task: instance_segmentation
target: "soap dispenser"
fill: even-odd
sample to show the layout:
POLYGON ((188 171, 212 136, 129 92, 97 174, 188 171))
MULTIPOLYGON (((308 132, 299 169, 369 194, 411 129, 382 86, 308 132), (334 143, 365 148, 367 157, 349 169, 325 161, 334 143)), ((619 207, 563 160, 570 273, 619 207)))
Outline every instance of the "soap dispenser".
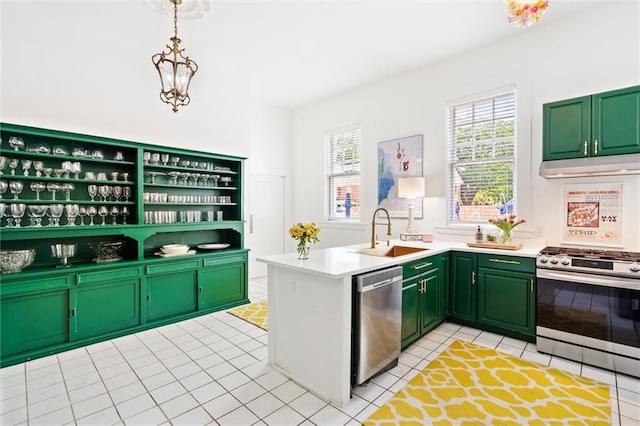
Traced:
POLYGON ((483 241, 483 234, 480 226, 478 226, 475 235, 475 242, 478 243, 482 243, 483 241))

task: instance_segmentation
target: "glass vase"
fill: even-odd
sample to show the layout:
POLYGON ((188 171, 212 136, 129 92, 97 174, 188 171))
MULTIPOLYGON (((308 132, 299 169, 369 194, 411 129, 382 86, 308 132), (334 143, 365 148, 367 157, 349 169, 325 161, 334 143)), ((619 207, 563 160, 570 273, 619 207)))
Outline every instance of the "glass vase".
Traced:
POLYGON ((297 248, 298 258, 300 260, 307 260, 309 255, 310 249, 310 245, 302 241, 298 244, 297 248))
POLYGON ((499 240, 501 245, 507 245, 511 244, 512 240, 512 231, 510 230, 501 230, 500 233, 499 240))

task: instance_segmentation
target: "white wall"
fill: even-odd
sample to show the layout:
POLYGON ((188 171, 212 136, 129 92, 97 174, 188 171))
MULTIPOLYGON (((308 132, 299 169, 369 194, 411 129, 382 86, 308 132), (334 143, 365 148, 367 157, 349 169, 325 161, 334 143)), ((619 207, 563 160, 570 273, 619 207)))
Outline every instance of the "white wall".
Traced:
MULTIPOLYGON (((539 24, 518 32, 511 38, 410 73, 406 73, 294 111, 293 123, 294 220, 323 221, 324 175, 324 133, 328 130, 360 122, 362 130, 362 225, 353 227, 323 223, 321 247, 365 242, 369 240, 371 215, 377 206, 377 142, 423 133, 424 170, 429 198, 424 200, 424 219, 416 222, 418 231, 431 232, 446 225, 446 106, 448 102, 515 84, 518 104, 517 196, 520 216, 529 220, 528 229, 541 228, 548 244, 560 244, 562 223, 561 200, 561 185, 588 182, 620 182, 624 183, 623 222, 623 244, 626 250, 640 250, 640 180, 639 176, 546 180, 536 175, 541 160, 542 120, 542 103, 640 84, 640 64, 639 3, 631 2, 594 6, 585 12, 560 22, 546 25, 543 18, 539 24)), ((406 220, 393 219, 394 238, 406 227, 406 220)))

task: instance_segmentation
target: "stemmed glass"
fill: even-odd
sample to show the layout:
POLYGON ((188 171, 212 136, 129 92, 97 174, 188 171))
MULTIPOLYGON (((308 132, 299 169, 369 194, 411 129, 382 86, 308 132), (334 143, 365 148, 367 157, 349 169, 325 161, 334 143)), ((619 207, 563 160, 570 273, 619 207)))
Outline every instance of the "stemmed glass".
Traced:
POLYGON ((81 163, 79 162, 73 162, 71 165, 71 171, 73 172, 74 176, 75 179, 79 179, 79 175, 81 171, 81 163))
POLYGON ((11 175, 15 175, 15 169, 18 167, 19 161, 18 159, 12 158, 13 159, 9 159, 8 163, 9 167, 11 170, 11 175))
POLYGON ((130 214, 129 210, 127 206, 123 206, 120 213, 122 215, 123 219, 123 224, 127 224, 126 219, 126 217, 130 214))
POLYGON ((68 204, 66 205, 65 206, 65 211, 67 218, 67 225, 70 226, 75 226, 75 220, 79 213, 79 205, 77 204, 68 204))
POLYGON ((101 226, 106 224, 105 221, 106 217, 109 213, 107 207, 105 206, 100 206, 98 210, 98 215, 101 216, 102 220, 101 226))
POLYGON ((32 164, 32 160, 27 159, 23 159, 22 161, 21 159, 22 167, 22 168, 24 172, 24 176, 28 176, 29 174, 29 170, 32 164))
POLYGON ((172 171, 167 174, 169 175, 171 180, 171 184, 176 185, 177 185, 177 180, 180 174, 181 173, 176 171, 172 171))
POLYGON ((80 206, 78 210, 78 215, 80 218, 80 226, 83 226, 84 224, 84 218, 87 214, 87 210, 84 206, 80 206))
POLYGON ((118 179, 119 173, 118 171, 114 171, 110 173, 111 179, 113 181, 117 181, 118 179))
POLYGON ((97 185, 88 185, 88 194, 91 198, 92 203, 93 202, 95 197, 98 193, 98 189, 97 185))
POLYGON ((90 218, 90 226, 95 226, 93 218, 97 214, 97 210, 95 206, 89 206, 87 209, 87 214, 90 218))
POLYGON ((36 200, 38 201, 40 200, 39 196, 40 192, 44 191, 46 189, 46 185, 44 183, 40 182, 34 182, 30 184, 30 189, 34 192, 36 193, 36 200))
POLYGON ((63 213, 64 208, 63 204, 51 204, 49 207, 49 211, 48 215, 50 218, 50 225, 53 226, 59 226, 60 219, 63 213))
POLYGON ((150 182, 151 184, 155 184, 155 178, 158 173, 159 172, 153 171, 148 171, 147 174, 149 174, 151 178, 150 182))
POLYGON ((123 188, 123 196, 125 197, 125 201, 127 201, 128 202, 131 195, 131 187, 127 186, 123 188))
POLYGON ((220 175, 212 175, 211 179, 213 180, 213 186, 216 187, 219 185, 217 183, 220 178, 220 175))
POLYGON ((112 188, 113 194, 114 198, 115 196, 115 201, 120 201, 120 199, 122 195, 122 187, 120 186, 115 186, 112 188))
POLYGON ((28 215, 31 219, 31 226, 38 227, 42 226, 41 222, 43 217, 46 213, 49 207, 48 205, 29 205, 28 208, 28 215))
POLYGON ((101 197, 102 197, 102 201, 105 202, 107 201, 107 197, 109 196, 109 186, 105 185, 101 185, 100 187, 99 185, 98 192, 101 197))
POLYGON ((53 170, 55 177, 58 178, 62 177, 62 175, 64 172, 65 171, 61 168, 57 168, 53 170))
POLYGON ((152 153, 150 158, 150 162, 155 165, 157 165, 160 160, 160 154, 158 153, 152 153))
POLYGON ((49 167, 45 167, 43 170, 46 177, 50 177, 53 171, 53 168, 49 167))
POLYGON ((170 161, 171 163, 174 167, 177 166, 180 160, 180 157, 176 156, 174 156, 170 158, 170 161))
POLYGON ((8 183, 6 181, 0 180, 0 199, 4 198, 3 197, 3 195, 6 191, 8 187, 8 183))
POLYGON ((61 166, 64 173, 64 177, 68 179, 72 170, 72 162, 70 161, 64 161, 61 166))
POLYGON ((8 214, 5 214, 7 210, 7 205, 9 204, 4 203, 0 203, 0 219, 3 217, 7 217, 7 227, 10 227, 11 225, 9 221, 8 214))
POLYGON ((42 176, 42 172, 44 171, 44 162, 42 161, 34 161, 33 164, 34 168, 36 171, 36 176, 38 177, 42 176))
POLYGON ((180 178, 182 186, 183 185, 187 185, 187 181, 190 175, 188 172, 184 172, 180 174, 180 178))
POLYGON ((19 194, 23 191, 23 186, 22 182, 18 181, 11 181, 9 184, 9 188, 14 197, 15 201, 19 198, 19 194))
POLYGON ((127 182, 129 177, 129 173, 127 172, 122 172, 122 178, 124 182, 127 182))
POLYGON ((146 151, 144 151, 143 154, 143 158, 144 164, 149 164, 149 161, 151 157, 151 153, 146 151))
POLYGON ((52 193, 52 200, 55 201, 56 201, 56 197, 55 196, 56 192, 62 190, 62 186, 60 184, 54 183, 51 183, 47 184, 47 190, 52 193))
POLYGON ((18 137, 13 136, 9 138, 9 144, 15 151, 19 151, 19 149, 24 148, 24 141, 19 137, 18 137))
POLYGON ((112 217, 112 225, 116 225, 117 223, 117 217, 119 213, 119 211, 117 207, 115 206, 113 206, 110 211, 109 213, 112 217))
POLYGON ((3 174, 4 174, 4 169, 5 171, 8 162, 8 158, 5 156, 0 156, 0 175, 3 174))
POLYGON ((163 165, 167 165, 169 160, 169 154, 167 154, 163 153, 162 155, 161 153, 161 160, 163 165))
POLYGON ((70 201, 70 194, 75 188, 76 187, 72 184, 70 183, 66 183, 62 185, 62 190, 66 192, 66 201, 70 201))
POLYGON ((11 216, 13 217, 14 221, 15 222, 13 226, 16 227, 21 227, 21 221, 23 216, 24 216, 26 205, 22 203, 18 203, 14 204, 11 204, 10 211, 11 209, 11 216))

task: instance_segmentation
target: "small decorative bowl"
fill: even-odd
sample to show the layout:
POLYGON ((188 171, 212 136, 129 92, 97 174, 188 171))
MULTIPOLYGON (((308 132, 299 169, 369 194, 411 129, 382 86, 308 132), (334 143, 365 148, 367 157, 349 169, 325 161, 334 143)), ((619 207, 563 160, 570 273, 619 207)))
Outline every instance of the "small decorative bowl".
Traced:
POLYGON ((35 259, 36 253, 34 249, 26 249, 22 250, 0 250, 0 273, 4 274, 21 272, 21 270, 32 264, 35 259))
POLYGON ((120 249, 125 245, 125 241, 115 241, 111 242, 103 242, 89 243, 88 245, 91 250, 98 256, 92 260, 97 263, 108 263, 123 260, 123 257, 119 255, 120 249))
POLYGON ((188 245, 184 244, 168 244, 170 245, 165 245, 160 248, 161 252, 165 254, 183 254, 188 252, 190 247, 188 245))

